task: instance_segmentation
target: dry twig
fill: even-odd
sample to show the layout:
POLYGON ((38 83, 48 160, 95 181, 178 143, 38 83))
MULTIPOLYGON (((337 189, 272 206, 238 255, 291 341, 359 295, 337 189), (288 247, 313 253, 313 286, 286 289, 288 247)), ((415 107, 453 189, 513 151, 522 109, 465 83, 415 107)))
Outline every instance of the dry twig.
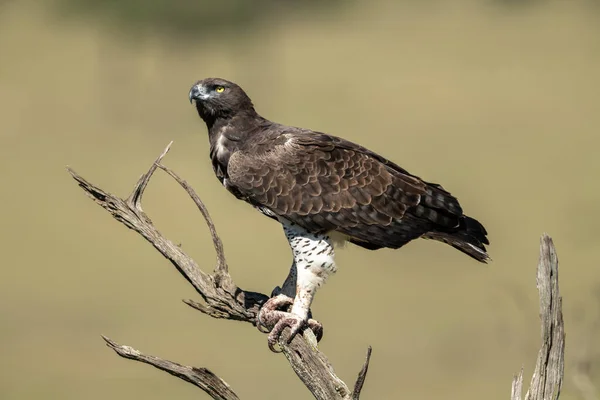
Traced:
POLYGON ((228 384, 209 370, 204 368, 198 368, 182 365, 166 360, 157 357, 144 355, 137 350, 129 346, 121 345, 104 336, 102 336, 106 342, 108 347, 112 348, 116 353, 122 357, 146 363, 191 383, 203 390, 214 399, 225 400, 239 400, 238 396, 232 391, 228 384))

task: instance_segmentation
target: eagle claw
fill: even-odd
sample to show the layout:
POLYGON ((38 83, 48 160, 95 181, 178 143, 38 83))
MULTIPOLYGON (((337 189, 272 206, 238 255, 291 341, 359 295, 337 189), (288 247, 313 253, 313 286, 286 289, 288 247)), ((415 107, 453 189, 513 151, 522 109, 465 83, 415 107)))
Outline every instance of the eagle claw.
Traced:
POLYGON ((286 309, 293 304, 293 299, 287 296, 280 294, 268 300, 263 306, 259 312, 257 320, 257 327, 262 332, 266 333, 269 331, 262 329, 271 327, 268 339, 268 345, 271 351, 276 352, 275 346, 284 330, 289 327, 291 331, 287 343, 291 342, 297 333, 301 332, 306 327, 310 328, 316 336, 318 342, 322 339, 323 333, 323 326, 317 321, 313 319, 305 319, 292 313, 278 310, 281 308, 286 309))
POLYGON ((323 327, 319 322, 312 319, 304 319, 301 317, 291 313, 287 313, 279 311, 276 311, 279 319, 268 336, 268 345, 270 350, 274 352, 278 352, 275 347, 275 346, 279 341, 281 335, 286 328, 290 327, 290 333, 287 341, 288 345, 298 333, 307 327, 311 329, 317 338, 317 342, 321 340, 323 333, 323 327))
POLYGON ((281 309, 288 311, 293 304, 293 299, 287 296, 282 294, 278 294, 265 302, 259 311, 257 319, 257 327, 260 331, 264 333, 268 333, 272 330, 267 327, 274 326, 277 320, 273 321, 273 313, 281 309))

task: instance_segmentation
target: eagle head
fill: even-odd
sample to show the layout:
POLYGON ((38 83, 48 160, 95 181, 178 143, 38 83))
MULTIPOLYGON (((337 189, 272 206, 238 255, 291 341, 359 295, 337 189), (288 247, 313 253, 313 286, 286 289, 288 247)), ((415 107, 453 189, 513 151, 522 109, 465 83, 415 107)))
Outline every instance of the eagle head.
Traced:
POLYGON ((241 111, 249 111, 254 112, 254 108, 250 99, 240 86, 232 82, 218 78, 206 78, 195 83, 191 88, 189 92, 189 97, 190 103, 195 102, 197 111, 202 119, 207 123, 211 122, 220 117, 225 118, 233 116, 241 111))

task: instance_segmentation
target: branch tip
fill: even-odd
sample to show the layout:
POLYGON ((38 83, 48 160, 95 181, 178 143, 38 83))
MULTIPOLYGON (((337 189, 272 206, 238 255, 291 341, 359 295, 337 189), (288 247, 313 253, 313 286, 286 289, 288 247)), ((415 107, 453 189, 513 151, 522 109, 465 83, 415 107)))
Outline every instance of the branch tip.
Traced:
POLYGON ((214 318, 225 319, 231 319, 234 317, 230 313, 215 308, 205 304, 188 299, 184 299, 183 302, 187 305, 197 310, 214 318))
POLYGON ((143 212, 141 205, 142 197, 147 186, 152 176, 156 170, 159 164, 169 151, 173 141, 171 141, 166 147, 163 151, 153 163, 149 169, 146 173, 142 175, 136 184, 133 191, 126 201, 129 206, 133 208, 139 212, 143 212))
POLYGON ((372 347, 368 345, 365 361, 358 375, 352 394, 352 400, 359 400, 360 396, 366 377, 371 357, 372 351, 372 347))
MULTIPOLYGON (((525 400, 557 399, 561 391, 564 375, 564 358, 565 336, 562 309, 562 299, 559 292, 558 271, 559 267, 557 254, 552 239, 548 234, 544 233, 540 239, 540 253, 536 276, 536 281, 538 289, 542 344, 538 353, 536 365, 529 388, 525 396, 525 400)), ((520 400, 522 394, 523 368, 520 374, 513 379, 512 400, 520 400)))
POLYGON ((511 394, 511 400, 521 400, 522 391, 523 377, 523 367, 522 367, 519 373, 515 375, 514 375, 512 383, 511 394))
POLYGON ((201 389, 214 399, 223 400, 239 400, 237 395, 225 381, 206 368, 199 368, 183 365, 151 355, 147 355, 127 345, 120 345, 103 335, 101 335, 106 342, 108 347, 112 349, 121 357, 148 364, 154 367, 193 384, 201 389))

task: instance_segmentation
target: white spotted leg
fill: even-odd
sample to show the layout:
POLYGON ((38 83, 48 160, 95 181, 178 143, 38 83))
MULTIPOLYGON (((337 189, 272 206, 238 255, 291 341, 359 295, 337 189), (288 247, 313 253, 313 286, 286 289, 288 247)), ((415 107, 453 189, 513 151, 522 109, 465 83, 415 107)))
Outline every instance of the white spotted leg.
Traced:
POLYGON ((286 328, 290 328, 289 343, 297 333, 308 327, 314 332, 318 340, 322 339, 323 327, 319 322, 309 318, 310 308, 317 290, 326 280, 329 275, 335 272, 334 253, 333 246, 329 237, 323 234, 312 234, 292 223, 283 222, 285 234, 290 244, 294 258, 292 269, 279 294, 268 300, 260 310, 258 318, 258 327, 271 329, 268 339, 269 348, 275 352, 275 345, 286 328), (295 294, 292 300, 292 293, 293 287, 290 283, 295 280, 295 294))

